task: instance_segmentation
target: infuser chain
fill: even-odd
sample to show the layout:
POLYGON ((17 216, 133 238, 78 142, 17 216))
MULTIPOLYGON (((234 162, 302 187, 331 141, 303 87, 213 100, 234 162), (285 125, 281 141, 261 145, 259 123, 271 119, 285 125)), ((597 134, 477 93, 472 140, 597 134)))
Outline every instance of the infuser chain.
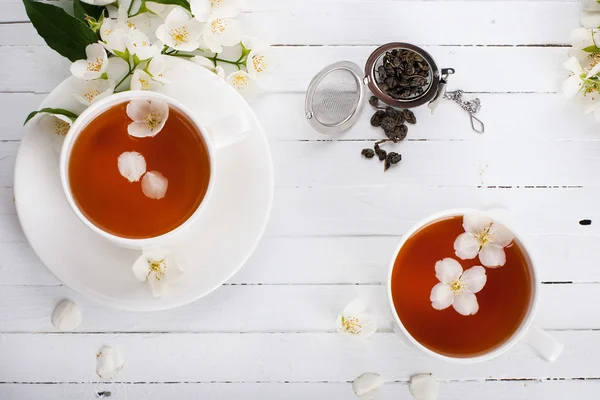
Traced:
POLYGON ((481 103, 479 98, 475 98, 469 101, 464 101, 463 96, 464 92, 461 90, 457 90, 448 92, 444 93, 444 98, 453 101, 458 104, 461 108, 469 113, 470 117, 471 126, 473 130, 479 133, 484 133, 485 127, 482 121, 478 119, 475 115, 481 108, 481 103))

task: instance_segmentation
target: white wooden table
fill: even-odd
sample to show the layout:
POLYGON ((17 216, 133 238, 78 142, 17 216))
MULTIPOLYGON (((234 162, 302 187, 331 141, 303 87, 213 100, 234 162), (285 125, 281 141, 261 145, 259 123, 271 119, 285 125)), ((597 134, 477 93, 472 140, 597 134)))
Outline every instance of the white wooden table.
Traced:
POLYGON ((282 60, 272 91, 253 105, 270 138, 274 158, 276 183, 274 208, 267 232, 255 254, 238 275, 210 296, 177 310, 155 313, 126 313, 98 306, 61 285, 32 252, 19 226, 13 201, 13 167, 24 118, 68 73, 69 62, 52 52, 35 33, 19 0, 0 1, 0 399, 176 398, 221 399, 353 399, 350 382, 362 372, 378 372, 386 379, 382 399, 409 399, 407 381, 413 373, 432 372, 442 381, 440 399, 506 400, 527 399, 599 399, 600 393, 600 268, 598 255, 600 234, 600 126, 555 93, 562 77, 569 29, 578 26, 580 4, 576 1, 534 1, 252 0, 245 20, 274 34, 282 60), (479 365, 457 366, 433 361, 407 347, 393 333, 384 289, 388 263, 398 239, 413 223, 430 213, 452 207, 499 207, 508 208, 521 224, 538 257, 543 283, 538 322, 567 345, 562 357, 552 365, 537 359, 523 344, 494 361, 479 365), (408 138, 397 147, 404 157, 400 165, 383 174, 381 163, 360 158, 360 150, 382 136, 381 130, 370 127, 368 107, 357 125, 338 140, 330 141, 310 129, 303 116, 304 92, 310 79, 323 65, 348 59, 362 65, 375 46, 393 41, 406 41, 426 47, 442 67, 455 67, 449 86, 476 93, 483 102, 480 118, 487 124, 484 136, 470 131, 467 116, 453 103, 442 104, 433 118, 423 108, 416 111, 419 123, 410 129, 408 138), (382 319, 381 330, 365 343, 350 342, 334 331, 335 317, 347 303, 360 295, 382 319), (49 322, 55 303, 68 296, 81 304, 84 322, 76 333, 58 333, 49 322), (101 382, 95 372, 95 353, 105 343, 121 349, 126 365, 114 382, 101 382), (582 219, 593 220, 590 226, 579 225, 582 219))

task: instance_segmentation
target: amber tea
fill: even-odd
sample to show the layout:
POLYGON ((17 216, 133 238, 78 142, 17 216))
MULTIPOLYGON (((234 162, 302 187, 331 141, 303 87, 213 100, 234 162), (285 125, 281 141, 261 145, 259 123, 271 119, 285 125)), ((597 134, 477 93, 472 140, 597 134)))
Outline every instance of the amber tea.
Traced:
MULTIPOLYGON (((116 236, 139 239, 155 237, 171 231, 186 221, 200 205, 208 189, 211 171, 209 152, 197 126, 183 113, 175 107, 168 106, 168 117, 159 133, 154 136, 138 137, 138 132, 127 130, 132 121, 127 101, 108 109, 91 121, 80 133, 73 144, 68 165, 68 178, 71 191, 76 204, 88 220, 101 229, 116 236)), ((141 121, 152 129, 157 123, 156 115, 150 113, 141 121)))
MULTIPOLYGON (((436 262, 452 257, 466 271, 472 267, 482 265, 482 259, 487 261, 487 254, 471 259, 461 259, 455 253, 455 242, 458 236, 465 233, 463 226, 463 216, 454 216, 435 221, 419 229, 402 246, 395 260, 391 280, 391 292, 394 306, 401 322, 413 338, 428 349, 445 356, 465 358, 485 354, 507 342, 518 329, 526 316, 532 300, 532 279, 527 257, 521 245, 516 239, 504 247, 505 264, 496 268, 477 267, 473 270, 486 275, 472 286, 486 285, 470 297, 475 297, 478 307, 473 315, 461 315, 457 310, 465 311, 465 306, 461 304, 462 309, 455 304, 442 309, 433 308, 432 289, 435 285, 445 286, 436 275, 436 262)), ((448 296, 454 296, 467 288, 463 281, 469 282, 469 278, 453 280, 445 279, 448 283, 448 296)), ((485 232, 473 236, 484 245, 493 239, 491 235, 485 236, 485 232)), ((456 297, 451 297, 448 302, 455 301, 456 297)))

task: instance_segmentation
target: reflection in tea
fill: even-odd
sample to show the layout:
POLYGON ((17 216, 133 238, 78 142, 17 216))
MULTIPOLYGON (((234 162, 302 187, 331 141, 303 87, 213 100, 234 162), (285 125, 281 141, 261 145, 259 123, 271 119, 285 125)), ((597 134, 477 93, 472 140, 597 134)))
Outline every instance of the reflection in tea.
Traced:
POLYGON ((90 221, 103 230, 117 236, 129 238, 148 238, 164 234, 178 227, 190 217, 202 202, 208 188, 210 176, 210 161, 208 151, 198 129, 188 117, 176 108, 169 106, 168 119, 158 134, 150 137, 136 137, 128 134, 128 126, 133 122, 126 112, 127 103, 122 103, 107 110, 94 119, 82 131, 72 147, 68 169, 69 182, 74 199, 80 210, 90 221))
POLYGON ((405 242, 396 258, 392 274, 391 289, 394 306, 402 323, 412 337, 424 346, 437 353, 452 357, 471 357, 486 353, 502 345, 515 333, 526 315, 531 299, 532 283, 526 256, 518 241, 505 248, 506 262, 501 268, 485 268, 487 279, 484 288, 476 293, 479 310, 473 315, 463 316, 451 307, 440 310, 433 309, 430 299, 431 290, 439 281, 435 273, 435 266, 438 261, 450 257, 457 260, 465 271, 474 266, 481 265, 480 259, 463 260, 455 256, 454 242, 458 235, 464 233, 462 216, 454 216, 436 221, 420 229, 405 242))

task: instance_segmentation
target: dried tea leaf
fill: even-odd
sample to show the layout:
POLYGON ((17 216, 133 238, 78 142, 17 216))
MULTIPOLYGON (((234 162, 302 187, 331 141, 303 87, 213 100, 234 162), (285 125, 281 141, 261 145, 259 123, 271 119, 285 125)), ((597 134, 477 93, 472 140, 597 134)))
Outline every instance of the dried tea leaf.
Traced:
POLYGON ((376 107, 378 106, 379 100, 376 96, 371 96, 369 100, 369 103, 372 105, 370 106, 376 107))
POLYGON ((378 110, 371 118, 371 122, 370 120, 371 125, 377 127, 381 125, 381 123, 382 119, 386 117, 388 115, 384 112, 386 111, 378 110))
POLYGON ((384 171, 387 171, 391 165, 397 164, 401 159, 401 155, 395 152, 390 152, 385 159, 384 167, 384 171))
POLYGON ((417 120, 416 121, 416 117, 412 111, 408 110, 403 110, 403 112, 406 122, 410 123, 411 124, 416 124, 417 120))
POLYGON ((374 157, 375 153, 374 150, 366 148, 362 150, 361 153, 363 156, 369 159, 374 157))

